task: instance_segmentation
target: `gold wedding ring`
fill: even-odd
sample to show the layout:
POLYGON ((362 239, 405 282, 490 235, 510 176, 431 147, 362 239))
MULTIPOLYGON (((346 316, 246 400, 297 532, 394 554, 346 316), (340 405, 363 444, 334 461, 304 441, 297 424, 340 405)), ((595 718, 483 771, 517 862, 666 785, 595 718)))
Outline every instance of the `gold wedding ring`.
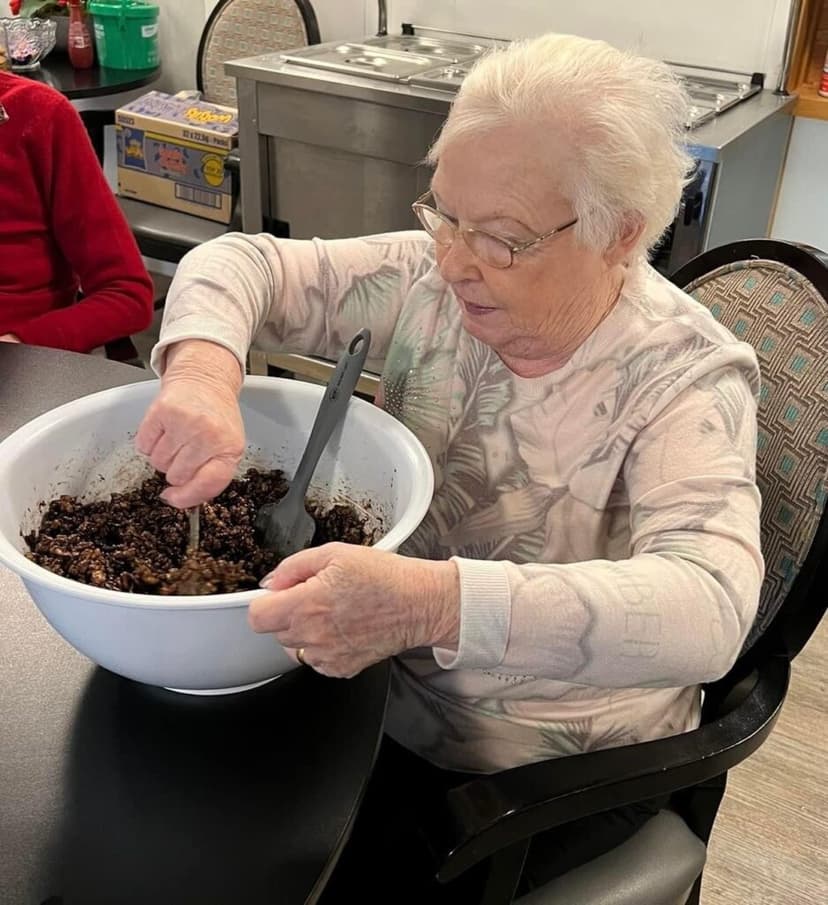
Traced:
POLYGON ((297 661, 303 665, 307 666, 308 665, 305 659, 305 648, 303 647, 296 650, 296 657, 297 661))

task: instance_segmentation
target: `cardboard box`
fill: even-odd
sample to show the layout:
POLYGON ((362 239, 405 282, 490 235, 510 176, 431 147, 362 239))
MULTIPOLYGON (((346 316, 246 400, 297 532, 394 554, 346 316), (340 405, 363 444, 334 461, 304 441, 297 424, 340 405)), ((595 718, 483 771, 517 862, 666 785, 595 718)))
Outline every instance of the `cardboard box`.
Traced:
POLYGON ((118 193, 123 196, 224 223, 229 223, 232 211, 231 180, 224 165, 227 154, 236 145, 238 130, 238 110, 196 100, 184 93, 173 95, 153 91, 115 111, 118 157, 118 193))

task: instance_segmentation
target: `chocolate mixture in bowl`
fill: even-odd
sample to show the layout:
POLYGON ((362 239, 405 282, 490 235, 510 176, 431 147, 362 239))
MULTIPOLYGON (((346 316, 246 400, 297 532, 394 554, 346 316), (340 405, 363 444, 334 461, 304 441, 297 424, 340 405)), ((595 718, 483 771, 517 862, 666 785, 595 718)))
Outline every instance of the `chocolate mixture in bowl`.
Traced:
MULTIPOLYGON (((134 491, 114 495, 107 501, 86 503, 67 495, 52 501, 44 513, 39 530, 26 537, 30 560, 59 575, 102 588, 146 594, 214 594, 256 588, 260 580, 279 562, 278 553, 260 548, 254 526, 257 511, 263 504, 282 498, 289 486, 282 472, 250 469, 240 478, 232 481, 224 492, 201 508, 200 549, 187 555, 188 523, 186 514, 165 504, 159 497, 166 485, 162 475, 150 478, 134 491)), ((313 545, 334 541, 371 545, 376 539, 376 527, 353 505, 339 503, 330 508, 315 504, 308 506, 318 525, 313 545)))

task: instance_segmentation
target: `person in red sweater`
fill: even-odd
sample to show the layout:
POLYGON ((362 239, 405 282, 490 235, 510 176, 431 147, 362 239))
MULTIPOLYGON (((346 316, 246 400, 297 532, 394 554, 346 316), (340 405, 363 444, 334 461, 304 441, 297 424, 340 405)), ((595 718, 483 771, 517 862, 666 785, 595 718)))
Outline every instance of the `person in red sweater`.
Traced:
POLYGON ((128 225, 108 185, 80 117, 65 97, 46 85, 0 71, 0 340, 85 352, 148 327, 153 315, 153 288, 128 225))

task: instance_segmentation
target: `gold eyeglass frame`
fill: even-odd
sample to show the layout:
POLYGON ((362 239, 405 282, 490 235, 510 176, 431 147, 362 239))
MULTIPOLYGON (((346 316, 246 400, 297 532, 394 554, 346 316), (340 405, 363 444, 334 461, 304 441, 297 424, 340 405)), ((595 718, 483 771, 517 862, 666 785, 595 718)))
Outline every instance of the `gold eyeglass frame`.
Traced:
POLYGON ((461 227, 459 222, 433 207, 424 201, 433 193, 429 189, 410 206, 425 230, 435 242, 446 248, 451 247, 457 235, 462 235, 467 246, 472 253, 489 266, 499 269, 507 269, 514 264, 514 256, 534 247, 573 226, 579 221, 577 217, 566 223, 548 232, 521 243, 513 243, 501 236, 490 232, 472 227, 461 227), (510 253, 509 263, 504 265, 495 264, 480 257, 476 252, 466 237, 474 234, 481 235, 501 243, 510 253), (435 215, 452 230, 451 242, 445 243, 438 240, 429 227, 424 217, 425 212, 435 215))

